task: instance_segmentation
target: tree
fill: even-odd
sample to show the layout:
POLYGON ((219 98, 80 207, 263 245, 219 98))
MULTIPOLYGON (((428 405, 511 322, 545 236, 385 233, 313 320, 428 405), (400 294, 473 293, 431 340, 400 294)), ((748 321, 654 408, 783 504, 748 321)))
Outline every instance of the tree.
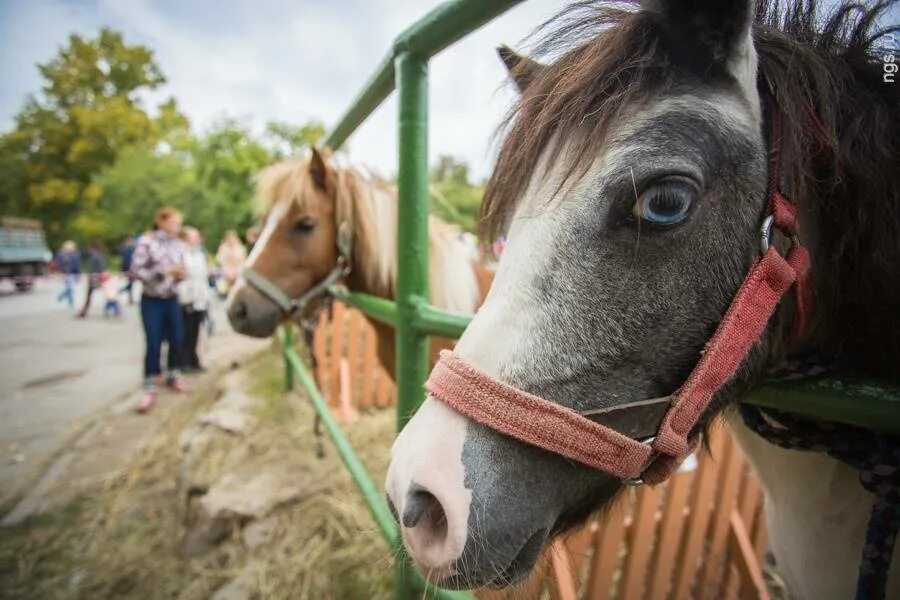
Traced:
POLYGON ((73 34, 54 59, 38 67, 44 82, 41 93, 28 99, 16 119, 16 128, 0 138, 0 174, 17 171, 22 175, 0 186, 3 208, 37 216, 43 220, 53 243, 73 234, 83 238, 105 228, 93 220, 104 218, 98 211, 104 192, 95 177, 115 162, 122 150, 135 144, 150 145, 170 131, 187 126, 173 99, 161 105, 159 117, 153 119, 140 105, 140 94, 162 85, 164 78, 149 49, 139 45, 127 45, 120 34, 104 27, 96 38, 90 39, 73 34))
POLYGON ((469 167, 465 163, 450 156, 443 155, 438 157, 437 163, 432 167, 430 175, 431 183, 431 208, 434 213, 446 221, 459 225, 464 230, 473 232, 476 228, 480 206, 484 190, 482 186, 472 184, 469 180, 469 167))
POLYGON ((299 155, 306 149, 314 145, 324 136, 326 131, 324 125, 316 119, 299 126, 277 121, 268 123, 266 127, 266 133, 272 152, 273 158, 278 160, 299 155))
POLYGON ((253 177, 265 166, 271 162, 272 158, 267 148, 251 134, 248 128, 237 121, 227 119, 217 124, 201 138, 195 141, 190 149, 198 182, 207 190, 204 206, 198 209, 195 218, 207 228, 204 232, 208 240, 217 240, 229 229, 243 230, 254 223, 252 202, 253 194, 253 177))
POLYGON ((155 210, 163 204, 175 206, 184 212, 186 221, 203 227, 207 224, 200 222, 209 198, 208 190, 198 181, 191 156, 157 147, 133 146, 122 151, 115 162, 93 181, 103 189, 102 199, 95 210, 83 212, 77 218, 82 229, 92 229, 90 235, 113 241, 151 229, 155 210))

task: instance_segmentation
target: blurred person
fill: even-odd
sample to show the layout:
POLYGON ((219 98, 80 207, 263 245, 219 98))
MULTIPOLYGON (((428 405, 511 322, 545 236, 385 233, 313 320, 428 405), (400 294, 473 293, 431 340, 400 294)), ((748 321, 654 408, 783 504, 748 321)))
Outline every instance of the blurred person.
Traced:
POLYGON ((178 291, 185 331, 183 346, 183 367, 185 372, 200 372, 205 370, 200 363, 197 351, 200 328, 208 312, 210 296, 209 273, 207 257, 202 245, 202 236, 195 227, 185 227, 182 231, 182 239, 185 244, 184 261, 186 276, 179 284, 178 291))
POLYGON ((70 308, 74 308, 74 296, 75 290, 81 271, 81 263, 76 242, 69 240, 63 243, 55 259, 57 269, 63 276, 63 290, 57 295, 57 302, 66 301, 70 308))
POLYGON ((119 253, 121 260, 120 269, 127 279, 126 283, 119 291, 120 294, 127 293, 127 296, 129 305, 134 305, 133 290, 134 279, 130 275, 132 260, 136 244, 135 238, 129 235, 119 247, 119 253))
POLYGON ((86 256, 88 267, 88 277, 86 294, 84 304, 80 312, 78 313, 77 318, 85 318, 90 308, 94 292, 100 287, 100 277, 106 270, 106 257, 104 249, 101 243, 98 239, 93 239, 90 244, 86 256))
POLYGON ((176 209, 166 206, 157 210, 155 218, 155 229, 139 238, 132 258, 131 275, 142 283, 142 293, 140 301, 141 316, 146 340, 143 389, 137 408, 139 412, 147 412, 155 405, 157 398, 157 380, 162 374, 160 355, 164 336, 168 342, 166 384, 173 391, 185 393, 188 389, 181 376, 182 348, 184 336, 181 310, 177 295, 178 283, 186 278, 185 245, 178 236, 182 225, 182 214, 176 209))
POLYGON ((225 234, 218 248, 216 255, 216 261, 220 268, 221 272, 221 278, 224 283, 224 294, 227 294, 239 275, 242 266, 247 254, 246 250, 237 233, 233 230, 229 230, 225 234))
POLYGON ((104 318, 111 317, 121 317, 121 309, 119 301, 119 297, 121 288, 121 283, 120 279, 109 273, 103 273, 100 277, 100 286, 105 302, 103 310, 103 314, 104 318))

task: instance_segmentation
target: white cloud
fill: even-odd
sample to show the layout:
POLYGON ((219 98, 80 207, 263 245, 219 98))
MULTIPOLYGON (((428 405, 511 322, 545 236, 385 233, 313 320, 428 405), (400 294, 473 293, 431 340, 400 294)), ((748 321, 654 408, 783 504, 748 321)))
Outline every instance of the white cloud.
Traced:
MULTIPOLYGON (((151 98, 152 102, 172 94, 199 130, 225 116, 243 118, 258 128, 271 119, 298 122, 319 117, 329 126, 336 122, 386 53, 393 38, 439 2, 406 0, 381 1, 245 0, 179 3, 145 0, 98 0, 74 5, 58 0, 37 0, 2 7, 0 78, 7 83, 0 92, 0 122, 9 126, 26 93, 38 89, 39 81, 34 64, 49 59, 72 31, 91 35, 105 24, 124 32, 127 41, 148 44, 152 49, 169 82, 151 98)), ((465 158, 480 177, 490 170, 489 141, 513 97, 493 48, 500 42, 515 43, 560 7, 558 1, 532 0, 517 7, 432 60, 430 72, 431 157, 448 153, 465 158)), ((349 142, 351 159, 391 174, 396 170, 396 102, 392 99, 385 103, 349 142)))

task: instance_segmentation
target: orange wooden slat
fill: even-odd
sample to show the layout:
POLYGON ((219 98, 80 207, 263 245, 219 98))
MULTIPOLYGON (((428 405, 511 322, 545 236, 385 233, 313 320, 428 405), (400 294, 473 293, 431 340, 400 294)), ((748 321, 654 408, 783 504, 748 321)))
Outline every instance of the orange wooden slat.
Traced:
POLYGON ((552 543, 550 550, 552 569, 552 574, 551 597, 555 600, 577 600, 577 575, 568 550, 562 540, 558 539, 552 543))
POLYGON ((756 552, 751 542, 742 517, 737 510, 732 510, 730 517, 730 541, 736 558, 735 562, 736 566, 744 580, 741 586, 741 598, 757 598, 761 600, 769 600, 768 590, 763 577, 761 566, 756 556, 756 552))
POLYGON ((732 509, 735 505, 736 496, 743 471, 743 460, 729 433, 721 430, 720 434, 725 439, 723 460, 718 471, 718 491, 716 501, 716 510, 713 515, 706 557, 699 582, 698 597, 715 598, 719 597, 718 590, 724 560, 729 528, 729 519, 732 509))
MULTIPOLYGON (((737 500, 736 507, 745 523, 752 519, 754 512, 754 505, 759 488, 755 474, 750 466, 746 464, 742 471, 741 485, 737 500)), ((733 568, 729 570, 725 586, 725 595, 729 598, 737 598, 741 585, 741 580, 739 572, 735 566, 737 560, 740 560, 731 549, 731 544, 729 544, 729 560, 733 568)))
POLYGON ((329 392, 328 397, 329 405, 333 408, 338 406, 338 397, 340 370, 340 359, 343 355, 345 305, 339 302, 335 302, 332 309, 332 319, 329 369, 330 367, 329 380, 329 392))
POLYGON ((628 533, 628 549, 625 560, 618 598, 625 600, 630 600, 640 598, 646 581, 645 577, 656 529, 656 517, 661 488, 645 486, 638 489, 633 521, 628 533))
POLYGON ((732 556, 734 553, 731 549, 731 544, 729 544, 728 555, 729 555, 729 559, 727 563, 727 572, 726 583, 721 597, 727 600, 733 600, 737 599, 740 588, 740 573, 738 569, 735 565, 732 556))
POLYGON ((378 382, 376 402, 376 407, 383 408, 389 405, 388 391, 389 377, 383 368, 378 369, 378 382))
POLYGON ((345 355, 350 375, 350 397, 354 408, 359 406, 360 378, 359 380, 361 359, 359 355, 361 330, 362 315, 356 308, 349 311, 346 353, 345 355))
POLYGON ((679 600, 683 600, 689 597, 697 569, 703 543, 705 538, 711 507, 715 492, 715 462, 713 457, 721 457, 722 437, 720 432, 714 432, 710 441, 712 456, 705 452, 701 455, 699 467, 696 472, 698 480, 691 503, 690 514, 687 527, 687 535, 677 563, 673 597, 679 600))
POLYGON ((762 563, 768 546, 767 532, 764 507, 764 499, 762 489, 758 486, 756 486, 754 498, 755 502, 752 521, 746 521, 744 522, 752 525, 752 534, 751 538, 756 551, 757 559, 762 563))
POLYGON ((627 498, 623 497, 615 503, 599 522, 595 540, 595 548, 588 582, 586 599, 591 600, 606 600, 612 596, 612 584, 614 575, 620 561, 620 549, 624 540, 625 522, 628 507, 627 498))
POLYGON ((580 576, 582 572, 585 562, 590 556, 589 550, 592 548, 596 533, 597 526, 595 521, 592 522, 573 533, 566 536, 564 541, 565 546, 569 553, 575 574, 580 576))
POLYGON ((375 372, 376 352, 376 333, 368 320, 364 321, 365 340, 362 367, 362 372, 361 405, 364 407, 371 407, 374 403, 374 387, 373 383, 378 374, 375 372))
POLYGON ((326 388, 328 384, 326 377, 328 361, 328 357, 326 341, 330 331, 330 321, 328 318, 327 313, 323 312, 318 323, 314 336, 313 345, 313 351, 316 357, 316 361, 317 371, 316 375, 318 384, 323 394, 327 394, 326 388))
POLYGON ((670 479, 666 486, 666 495, 656 552, 651 565, 649 578, 650 588, 647 597, 654 600, 666 598, 671 583, 674 558, 680 546, 684 531, 685 518, 684 511, 688 494, 695 481, 695 472, 677 472, 670 479))

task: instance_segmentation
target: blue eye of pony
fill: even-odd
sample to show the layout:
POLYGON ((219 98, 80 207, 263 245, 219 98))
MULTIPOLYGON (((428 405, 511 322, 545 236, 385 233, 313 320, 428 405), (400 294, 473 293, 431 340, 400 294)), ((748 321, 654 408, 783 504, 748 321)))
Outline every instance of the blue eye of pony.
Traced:
POLYGON ((640 195, 633 208, 633 214, 641 220, 657 226, 670 226, 679 223, 685 219, 697 194, 696 188, 689 183, 680 179, 669 179, 652 185, 644 190, 640 195))

